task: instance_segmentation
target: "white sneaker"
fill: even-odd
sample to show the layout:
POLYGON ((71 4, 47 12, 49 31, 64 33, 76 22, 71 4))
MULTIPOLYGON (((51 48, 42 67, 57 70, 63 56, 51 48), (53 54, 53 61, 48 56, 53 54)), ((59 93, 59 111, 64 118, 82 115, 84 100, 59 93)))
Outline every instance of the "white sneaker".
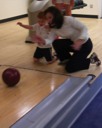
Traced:
POLYGON ((100 66, 101 65, 101 61, 99 60, 98 56, 95 52, 91 54, 93 55, 90 56, 90 61, 92 64, 96 64, 96 66, 100 66))

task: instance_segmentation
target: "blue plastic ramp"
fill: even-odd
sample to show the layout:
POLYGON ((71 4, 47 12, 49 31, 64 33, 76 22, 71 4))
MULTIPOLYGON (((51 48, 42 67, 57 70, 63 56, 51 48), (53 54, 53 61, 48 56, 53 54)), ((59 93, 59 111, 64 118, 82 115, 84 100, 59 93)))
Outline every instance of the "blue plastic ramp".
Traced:
MULTIPOLYGON (((102 87, 102 83, 100 84, 94 84, 95 82, 97 83, 97 78, 92 84, 91 81, 93 79, 93 75, 89 75, 88 77, 82 78, 71 77, 66 80, 63 84, 52 93, 40 103, 29 112, 23 117, 10 127, 11 128, 70 128, 72 125, 76 120, 89 104, 100 90, 102 87)), ((102 80, 102 75, 101 78, 102 80)))

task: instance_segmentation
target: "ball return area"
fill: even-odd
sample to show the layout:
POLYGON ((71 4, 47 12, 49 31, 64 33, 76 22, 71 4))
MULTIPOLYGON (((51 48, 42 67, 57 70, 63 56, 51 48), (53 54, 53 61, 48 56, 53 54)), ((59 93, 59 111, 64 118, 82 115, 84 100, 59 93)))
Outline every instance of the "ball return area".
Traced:
POLYGON ((100 74, 96 79, 94 75, 89 75, 84 78, 70 77, 61 85, 47 97, 30 111, 24 116, 12 125, 10 128, 70 128, 89 104, 95 97, 101 89, 102 87, 102 74, 100 74))

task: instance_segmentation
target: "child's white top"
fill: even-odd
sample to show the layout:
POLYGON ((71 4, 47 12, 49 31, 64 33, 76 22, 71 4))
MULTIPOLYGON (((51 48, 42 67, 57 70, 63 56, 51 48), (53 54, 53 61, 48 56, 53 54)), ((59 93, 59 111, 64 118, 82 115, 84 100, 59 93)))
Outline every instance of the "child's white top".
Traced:
MULTIPOLYGON (((47 39, 49 34, 49 32, 44 26, 40 26, 37 22, 36 24, 32 25, 33 29, 32 31, 35 31, 36 35, 40 36, 44 39, 47 39)), ((43 48, 51 48, 53 46, 51 44, 47 44, 42 46, 37 44, 38 47, 43 48)))

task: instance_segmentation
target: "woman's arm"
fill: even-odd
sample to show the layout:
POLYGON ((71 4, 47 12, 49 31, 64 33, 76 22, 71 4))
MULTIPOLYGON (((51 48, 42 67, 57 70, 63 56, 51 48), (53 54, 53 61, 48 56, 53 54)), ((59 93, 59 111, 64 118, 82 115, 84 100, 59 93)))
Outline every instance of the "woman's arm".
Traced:
POLYGON ((54 40, 58 37, 54 31, 55 30, 51 30, 48 35, 48 36, 45 40, 46 44, 52 44, 54 40))
POLYGON ((73 29, 72 29, 74 32, 74 28, 75 30, 79 30, 77 32, 79 33, 77 38, 76 39, 75 41, 74 39, 74 44, 72 45, 73 49, 78 50, 81 48, 81 47, 89 37, 87 27, 82 23, 75 18, 73 17, 68 17, 67 22, 69 23, 67 24, 71 24, 70 25, 73 29))
POLYGON ((34 42, 36 39, 36 43, 40 44, 38 45, 43 45, 52 44, 54 40, 55 40, 57 36, 56 35, 52 30, 50 33, 49 31, 48 37, 45 39, 43 38, 39 35, 34 35, 31 37, 34 42))
POLYGON ((87 40, 88 36, 88 30, 86 26, 81 22, 76 19, 77 18, 71 17, 70 18, 70 23, 73 28, 76 29, 80 32, 78 39, 87 40))
POLYGON ((83 39, 80 39, 76 40, 72 46, 73 49, 79 51, 77 50, 81 50, 80 49, 83 44, 83 39))

